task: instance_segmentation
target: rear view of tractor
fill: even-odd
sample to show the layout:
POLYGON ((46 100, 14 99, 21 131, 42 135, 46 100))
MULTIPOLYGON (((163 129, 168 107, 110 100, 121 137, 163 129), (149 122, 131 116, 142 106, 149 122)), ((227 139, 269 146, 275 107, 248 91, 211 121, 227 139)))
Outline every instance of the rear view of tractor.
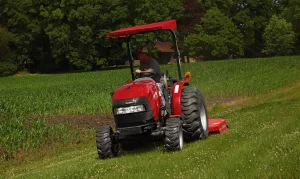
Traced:
POLYGON ((227 125, 225 119, 208 119, 205 102, 201 91, 197 88, 188 87, 192 76, 188 71, 183 77, 180 61, 180 55, 175 34, 173 30, 176 29, 176 20, 170 20, 151 24, 127 28, 111 32, 107 34, 107 38, 126 38, 132 81, 122 86, 112 93, 112 109, 114 117, 116 129, 114 131, 111 126, 103 126, 97 129, 96 134, 96 141, 99 158, 104 159, 117 156, 119 152, 119 147, 126 149, 132 147, 132 142, 138 139, 142 140, 145 138, 155 138, 163 140, 165 148, 170 151, 177 150, 182 150, 184 142, 191 142, 208 138, 209 132, 223 132, 227 130, 227 125), (164 86, 163 94, 161 94, 158 85, 151 78, 143 76, 136 76, 134 72, 131 39, 133 35, 147 32, 160 31, 165 30, 170 32, 173 38, 179 78, 177 79, 173 78, 168 75, 168 71, 162 75, 161 82, 164 86), (166 107, 167 115, 161 115, 162 95, 166 101, 166 107))

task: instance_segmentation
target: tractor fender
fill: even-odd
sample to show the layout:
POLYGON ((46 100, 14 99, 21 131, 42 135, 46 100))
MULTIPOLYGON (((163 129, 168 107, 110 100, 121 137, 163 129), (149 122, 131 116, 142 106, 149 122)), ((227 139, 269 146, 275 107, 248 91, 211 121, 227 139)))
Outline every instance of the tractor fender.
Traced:
POLYGON ((180 81, 176 83, 175 83, 172 88, 172 98, 171 102, 172 108, 172 115, 179 116, 183 115, 182 114, 181 105, 181 98, 182 90, 184 86, 187 82, 185 81, 180 81))

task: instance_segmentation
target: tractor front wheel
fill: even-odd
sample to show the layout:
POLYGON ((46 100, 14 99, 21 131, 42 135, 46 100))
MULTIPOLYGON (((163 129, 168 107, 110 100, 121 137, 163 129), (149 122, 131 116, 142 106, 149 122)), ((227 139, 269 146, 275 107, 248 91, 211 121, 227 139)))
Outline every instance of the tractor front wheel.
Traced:
POLYGON ((184 139, 189 142, 197 140, 202 140, 207 138, 208 136, 208 120, 206 107, 203 96, 198 88, 184 88, 182 92, 181 101, 181 106, 183 117, 184 124, 183 125, 184 139))
POLYGON ((119 150, 118 148, 118 144, 113 135, 114 134, 111 127, 109 126, 103 126, 99 128, 98 128, 96 132, 96 141, 98 154, 100 159, 105 159, 118 156, 117 155, 119 150))
POLYGON ((167 119, 166 123, 165 138, 165 146, 168 151, 181 150, 183 149, 183 138, 182 125, 182 121, 178 118, 169 118, 171 119, 167 119))

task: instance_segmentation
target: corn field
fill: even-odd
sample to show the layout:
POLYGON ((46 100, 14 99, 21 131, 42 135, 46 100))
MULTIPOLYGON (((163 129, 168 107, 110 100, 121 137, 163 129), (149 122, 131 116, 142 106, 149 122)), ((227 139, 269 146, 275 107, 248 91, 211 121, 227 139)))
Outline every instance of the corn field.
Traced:
POLYGON ((71 137, 70 129, 70 125, 67 124, 49 125, 46 124, 45 119, 41 118, 35 119, 29 119, 27 126, 25 123, 26 119, 21 117, 13 117, 5 120, 0 120, 0 137, 1 135, 0 144, 0 154, 3 160, 7 160, 14 157, 14 153, 21 150, 23 151, 27 151, 32 148, 37 149, 43 144, 48 144, 46 145, 52 144, 58 142, 63 142, 71 137))
POLYGON ((59 142, 63 142, 69 140, 74 140, 77 136, 76 131, 72 130, 70 124, 48 124, 45 116, 49 115, 64 114, 66 115, 71 114, 109 113, 111 102, 109 93, 115 88, 126 80, 126 76, 109 74, 119 71, 111 71, 107 72, 97 72, 73 74, 42 75, 0 78, 0 157, 4 160, 14 158, 15 153, 19 151, 27 151, 31 149, 38 149, 42 144, 49 145, 59 142))

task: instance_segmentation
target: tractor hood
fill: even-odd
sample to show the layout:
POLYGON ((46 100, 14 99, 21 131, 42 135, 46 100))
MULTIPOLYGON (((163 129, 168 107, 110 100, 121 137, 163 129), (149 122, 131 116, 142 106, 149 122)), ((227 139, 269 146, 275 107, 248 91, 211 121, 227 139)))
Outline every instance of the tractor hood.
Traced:
POLYGON ((156 82, 155 82, 152 80, 143 80, 139 81, 135 81, 131 83, 125 85, 117 89, 114 93, 112 97, 113 101, 140 97, 145 96, 143 97, 147 97, 152 94, 150 93, 156 92, 157 87, 156 82))

